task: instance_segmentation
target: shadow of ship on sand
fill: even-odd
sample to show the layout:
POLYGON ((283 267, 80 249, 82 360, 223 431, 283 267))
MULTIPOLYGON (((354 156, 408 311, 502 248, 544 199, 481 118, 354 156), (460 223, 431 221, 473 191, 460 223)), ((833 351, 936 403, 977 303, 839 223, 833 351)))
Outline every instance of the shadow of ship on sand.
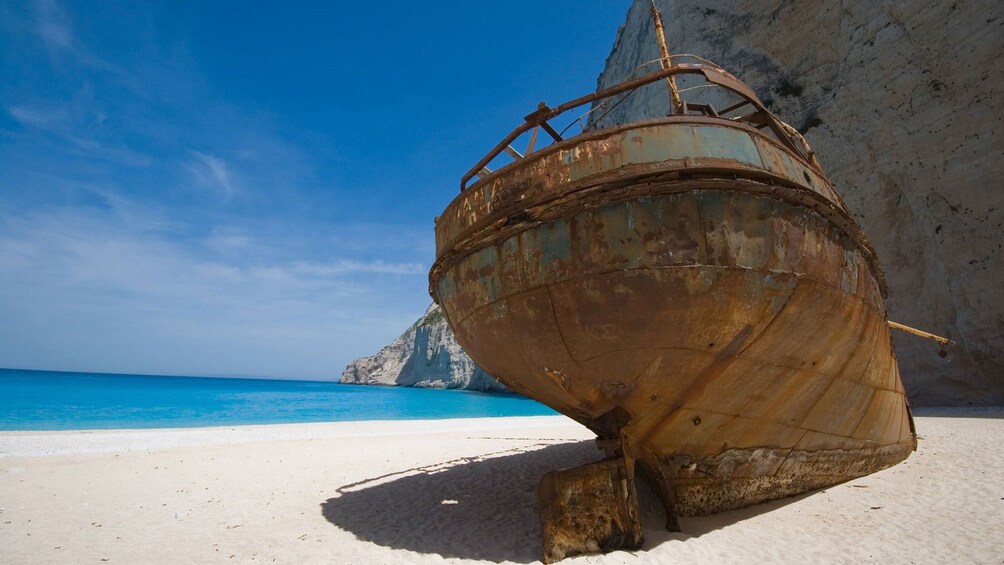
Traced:
MULTIPOLYGON (((324 519, 364 540, 387 547, 454 558, 530 563, 539 560, 541 555, 541 537, 537 510, 536 487, 541 478, 547 471, 589 463, 600 458, 592 440, 558 445, 538 444, 497 454, 461 459, 367 480, 338 489, 339 495, 321 503, 324 519)), ((773 510, 809 494, 706 517, 680 519, 683 533, 670 533, 663 529, 665 517, 660 502, 642 481, 638 481, 641 518, 646 538, 642 551, 671 540, 684 541, 773 510)))

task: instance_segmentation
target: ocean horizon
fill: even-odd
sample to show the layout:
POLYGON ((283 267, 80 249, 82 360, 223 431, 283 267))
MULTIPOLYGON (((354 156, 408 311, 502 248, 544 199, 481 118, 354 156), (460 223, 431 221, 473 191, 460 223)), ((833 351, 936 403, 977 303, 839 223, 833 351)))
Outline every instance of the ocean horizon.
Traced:
POLYGON ((316 381, 268 378, 147 375, 54 371, 0 368, 0 430, 11 431, 75 430, 80 429, 137 429, 372 420, 436 419, 552 415, 557 413, 538 402, 513 393, 484 393, 472 391, 342 384, 336 381, 316 381))

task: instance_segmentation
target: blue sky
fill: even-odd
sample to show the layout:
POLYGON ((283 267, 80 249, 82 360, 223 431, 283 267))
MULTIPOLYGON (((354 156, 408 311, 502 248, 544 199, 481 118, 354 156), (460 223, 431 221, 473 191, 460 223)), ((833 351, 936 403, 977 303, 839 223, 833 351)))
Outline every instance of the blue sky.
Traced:
POLYGON ((428 306, 427 271, 434 258, 433 218, 457 194, 459 177, 542 99, 555 103, 592 91, 630 1, 395 2, 4 2, 0 4, 0 367, 190 375, 250 375, 334 380, 352 358, 373 353, 401 333, 428 306))

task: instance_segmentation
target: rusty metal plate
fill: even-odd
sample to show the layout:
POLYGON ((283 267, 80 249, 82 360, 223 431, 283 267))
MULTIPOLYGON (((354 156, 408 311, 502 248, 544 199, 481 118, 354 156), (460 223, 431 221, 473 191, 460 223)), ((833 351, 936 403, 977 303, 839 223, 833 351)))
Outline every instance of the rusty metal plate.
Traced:
MULTIPOLYGON (((761 109, 745 121, 680 115, 593 132, 559 142, 493 172, 460 194, 436 221, 437 259, 430 273, 430 291, 443 308, 460 344, 483 368, 513 388, 559 410, 597 432, 613 462, 550 475, 541 488, 546 559, 634 544, 631 501, 617 481, 633 481, 634 464, 654 479, 673 525, 673 507, 684 516, 735 508, 847 480, 903 460, 916 445, 885 318, 884 281, 875 253, 811 154, 757 130, 756 124, 778 128, 761 109)), ((559 110, 543 107, 526 119, 540 127, 559 110)), ((737 88, 734 77, 715 75, 717 81, 737 88)))

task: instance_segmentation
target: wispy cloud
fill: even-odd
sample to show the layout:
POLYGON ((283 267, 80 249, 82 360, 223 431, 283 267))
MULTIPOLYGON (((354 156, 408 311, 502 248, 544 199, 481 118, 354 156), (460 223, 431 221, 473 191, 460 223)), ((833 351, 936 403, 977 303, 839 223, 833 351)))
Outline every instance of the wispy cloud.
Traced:
POLYGON ((230 228, 216 227, 209 236, 203 239, 203 243, 206 247, 219 253, 223 253, 227 254, 235 252, 241 252, 253 244, 254 238, 250 235, 241 231, 230 228))
POLYGON ((89 157, 113 162, 133 167, 146 167, 152 163, 152 159, 147 155, 125 147, 116 147, 82 135, 76 132, 86 132, 88 128, 79 122, 83 121, 80 115, 88 113, 86 109, 69 105, 48 107, 7 106, 8 113, 24 126, 34 128, 52 135, 66 144, 76 152, 84 154, 89 157))
POLYGON ((154 161, 151 157, 128 148, 122 147, 112 147, 94 140, 70 134, 64 134, 64 138, 75 147, 84 151, 94 157, 114 162, 132 167, 145 167, 150 165, 154 161))
POLYGON ((69 14, 54 0, 36 0, 35 7, 34 30, 50 56, 54 60, 58 60, 64 55, 69 55, 73 60, 90 68, 112 73, 116 75, 121 79, 130 74, 124 69, 112 64, 92 51, 89 47, 75 35, 69 14))
POLYGON ((236 189, 228 162, 217 156, 196 151, 191 151, 192 159, 187 163, 187 167, 198 184, 213 190, 226 199, 231 199, 235 195, 236 189))
POLYGON ((18 265, 47 272, 56 280, 69 285, 83 285, 149 298, 151 303, 165 306, 185 303, 207 307, 220 307, 246 301, 253 307, 318 296, 337 299, 365 291, 365 286, 338 277, 345 274, 411 275, 424 273, 424 267, 417 263, 398 263, 381 260, 363 261, 344 259, 317 261, 285 257, 268 258, 256 253, 220 258, 206 256, 176 233, 182 228, 148 209, 122 199, 109 201, 110 210, 77 210, 63 209, 22 218, 9 218, 0 225, 0 265, 11 267, 18 265))
POLYGON ((73 45, 74 39, 68 16, 62 8, 52 0, 41 0, 36 5, 37 13, 36 30, 47 47, 53 51, 67 49, 73 45))
POLYGON ((8 106, 7 109, 10 115, 23 125, 45 129, 50 129, 57 126, 63 125, 67 120, 69 115, 66 109, 62 107, 52 108, 31 108, 23 106, 8 106))
POLYGON ((351 273, 399 274, 409 275, 423 274, 427 271, 427 267, 421 263, 411 262, 396 263, 379 260, 369 261, 338 260, 333 262, 323 263, 311 263, 301 262, 293 263, 292 267, 295 272, 303 275, 316 276, 330 276, 351 273))
MULTIPOLYGON (((266 108, 231 100, 204 73, 204 60, 188 50, 188 22, 156 35, 144 26, 159 26, 157 7, 135 4, 93 20, 89 5, 30 0, 0 26, 12 38, 8 51, 16 56, 0 109, 18 122, 0 140, 5 156, 0 192, 0 365, 93 370, 336 376, 352 357, 373 352, 408 326, 427 304, 424 258, 433 256, 431 227, 394 209, 374 216, 346 210, 354 192, 342 184, 366 185, 309 145, 327 142, 325 136, 288 128, 266 108)), ((373 209, 383 199, 364 201, 373 209)))
POLYGON ((206 241, 184 237, 185 227, 136 202, 106 194, 106 208, 52 209, 35 214, 0 218, 0 312, 0 363, 17 364, 20 356, 51 359, 51 368, 87 368, 84 360, 107 359, 108 367, 90 365, 90 369, 128 370, 134 355, 136 370, 149 365, 176 372, 217 372, 334 377, 351 358, 368 352, 406 327, 422 304, 410 310, 394 290, 400 277, 415 277, 413 285, 421 289, 426 267, 418 263, 383 259, 334 258, 322 260, 298 256, 290 251, 261 250, 254 238, 226 228, 208 239, 231 248, 228 256, 205 252, 206 241))

